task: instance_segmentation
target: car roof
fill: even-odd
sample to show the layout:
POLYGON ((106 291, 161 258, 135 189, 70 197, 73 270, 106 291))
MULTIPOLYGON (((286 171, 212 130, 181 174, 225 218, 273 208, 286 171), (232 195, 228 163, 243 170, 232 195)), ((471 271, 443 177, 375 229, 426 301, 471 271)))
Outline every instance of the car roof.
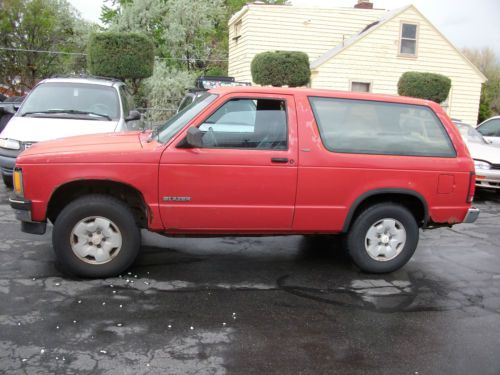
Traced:
POLYGON ((348 99, 367 100, 407 104, 431 106, 432 107, 438 106, 438 104, 429 100, 393 95, 369 93, 345 91, 340 91, 321 89, 302 88, 272 87, 246 86, 232 86, 230 87, 221 87, 209 90, 210 93, 223 94, 235 93, 262 94, 292 95, 299 94, 308 96, 329 97, 348 99))
POLYGON ((496 119, 500 119, 500 115, 498 116, 493 116, 485 120, 478 125, 479 126, 491 120, 496 119))
POLYGON ((97 85, 108 86, 113 86, 124 83, 121 81, 109 78, 109 79, 105 78, 95 77, 58 77, 56 78, 48 78, 41 81, 40 84, 45 83, 57 82, 64 83, 85 83, 97 85))

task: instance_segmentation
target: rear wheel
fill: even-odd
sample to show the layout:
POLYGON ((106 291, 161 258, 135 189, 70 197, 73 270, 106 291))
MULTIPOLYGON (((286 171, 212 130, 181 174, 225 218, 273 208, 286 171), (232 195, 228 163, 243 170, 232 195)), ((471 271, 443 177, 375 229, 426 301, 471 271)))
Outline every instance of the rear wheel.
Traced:
POLYGON ((356 265, 363 271, 371 273, 386 273, 395 271, 405 265, 413 255, 418 244, 419 230, 416 220, 409 210, 400 205, 392 203, 379 203, 368 208, 357 217, 347 236, 347 244, 350 256, 356 265))
POLYGON ((141 242, 140 231, 130 210, 124 203, 115 198, 102 195, 89 195, 80 198, 67 205, 58 216, 54 224, 53 237, 53 247, 64 271, 73 275, 84 277, 106 277, 115 276, 126 270, 134 261, 139 251, 141 242))
POLYGON ((5 185, 7 187, 12 189, 13 187, 13 180, 12 176, 7 176, 9 175, 2 174, 2 178, 5 185))

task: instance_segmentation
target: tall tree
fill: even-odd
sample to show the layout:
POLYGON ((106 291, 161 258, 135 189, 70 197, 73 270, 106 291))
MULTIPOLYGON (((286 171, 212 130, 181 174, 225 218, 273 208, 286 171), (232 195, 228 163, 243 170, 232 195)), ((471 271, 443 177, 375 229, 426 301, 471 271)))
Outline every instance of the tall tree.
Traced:
POLYGON ((492 48, 474 49, 467 48, 462 51, 467 58, 485 75, 488 80, 487 82, 483 84, 481 95, 480 108, 478 122, 481 122, 492 115, 500 114, 500 66, 499 61, 492 48))
MULTIPOLYGON (((167 60, 166 64, 179 69, 186 69, 192 71, 206 71, 210 70, 227 71, 228 37, 228 22, 231 16, 246 4, 249 0, 106 0, 106 4, 102 7, 101 20, 113 31, 129 31, 147 33, 155 42, 157 55, 167 60)), ((287 0, 264 0, 269 4, 285 4, 287 0)))
POLYGON ((5 0, 0 3, 0 46, 2 50, 0 54, 0 80, 9 86, 13 90, 22 92, 30 89, 41 79, 64 70, 76 63, 74 56, 61 54, 53 52, 82 52, 76 40, 80 40, 78 33, 85 29, 84 21, 80 20, 75 11, 66 0, 5 0))

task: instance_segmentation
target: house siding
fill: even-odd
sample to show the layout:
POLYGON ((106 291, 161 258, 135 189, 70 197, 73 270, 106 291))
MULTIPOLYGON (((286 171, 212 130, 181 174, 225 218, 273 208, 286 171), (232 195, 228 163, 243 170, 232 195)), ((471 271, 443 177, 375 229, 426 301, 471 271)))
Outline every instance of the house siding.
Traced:
POLYGON ((229 23, 229 54, 228 75, 234 77, 239 81, 251 81, 250 65, 255 55, 262 52, 279 50, 300 51, 307 53, 311 62, 319 57, 329 48, 342 43, 342 39, 347 39, 358 33, 367 25, 377 20, 387 14, 387 10, 371 10, 344 8, 304 8, 289 6, 257 5, 246 5, 243 12, 232 17, 229 23), (242 23, 240 37, 236 42, 234 26, 240 19, 242 23))
MULTIPOLYGON (((371 92, 397 95, 397 83, 401 75, 407 71, 431 72, 446 75, 453 81, 447 111, 451 117, 460 119, 471 124, 476 124, 479 105, 481 87, 484 77, 465 60, 461 55, 414 7, 410 6, 319 66, 312 72, 311 87, 349 91, 351 82, 370 82, 371 92), (412 58, 399 56, 399 37, 402 22, 414 23, 418 24, 417 58, 412 58)), ((251 81, 250 63, 257 53, 278 50, 298 50, 308 54, 311 62, 316 60, 329 50, 361 32, 368 24, 379 20, 389 13, 384 10, 369 10, 345 8, 305 8, 289 6, 247 5, 244 11, 234 15, 229 24, 229 75, 241 81, 251 81), (242 20, 241 35, 237 43, 234 39, 234 23, 242 20)))
POLYGON ((371 91, 376 93, 397 94, 397 83, 403 72, 412 71, 431 72, 445 75, 452 80, 452 89, 450 93, 448 112, 449 116, 476 125, 479 105, 481 86, 483 79, 477 72, 433 26, 414 8, 411 7, 405 11, 344 50, 317 68, 312 81, 312 87, 342 90, 350 90, 350 81, 372 82, 371 91), (399 43, 400 27, 403 22, 418 24, 417 57, 413 58, 399 56, 399 43))

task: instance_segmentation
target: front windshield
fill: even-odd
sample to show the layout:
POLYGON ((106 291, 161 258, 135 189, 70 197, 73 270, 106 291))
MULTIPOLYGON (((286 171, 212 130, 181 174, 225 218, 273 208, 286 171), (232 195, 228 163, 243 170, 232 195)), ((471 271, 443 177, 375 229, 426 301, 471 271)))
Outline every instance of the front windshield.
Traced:
POLYGON ((479 133, 476 129, 469 125, 461 124, 457 124, 457 126, 463 138, 467 140, 469 142, 483 144, 488 144, 488 143, 484 138, 481 133, 479 133))
POLYGON ((103 121, 116 120, 120 119, 120 109, 118 96, 116 91, 113 87, 94 84, 88 84, 60 82, 47 82, 41 84, 34 89, 26 99, 19 111, 19 115, 25 117, 35 117, 70 118, 97 120, 103 121))
POLYGON ((206 93, 197 98, 197 99, 162 125, 153 133, 152 137, 161 143, 166 143, 179 131, 204 109, 217 98, 218 95, 206 93))

